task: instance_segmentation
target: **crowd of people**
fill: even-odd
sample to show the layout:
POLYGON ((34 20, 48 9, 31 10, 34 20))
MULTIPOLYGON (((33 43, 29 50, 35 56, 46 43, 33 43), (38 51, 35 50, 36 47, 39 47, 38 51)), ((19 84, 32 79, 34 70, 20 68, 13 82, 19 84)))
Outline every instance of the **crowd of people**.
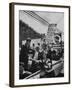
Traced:
POLYGON ((19 72, 19 78, 22 79, 23 79, 27 76, 37 71, 37 70, 41 70, 45 71, 51 69, 52 67, 52 60, 59 60, 63 57, 64 51, 62 48, 58 50, 53 49, 52 45, 50 43, 49 45, 47 44, 45 39, 44 39, 42 44, 39 43, 35 46, 34 42, 31 48, 31 45, 30 47, 31 41, 30 37, 29 39, 28 37, 24 46, 23 44, 21 47, 19 59, 20 60, 19 63, 20 61, 19 65, 20 63, 19 72))

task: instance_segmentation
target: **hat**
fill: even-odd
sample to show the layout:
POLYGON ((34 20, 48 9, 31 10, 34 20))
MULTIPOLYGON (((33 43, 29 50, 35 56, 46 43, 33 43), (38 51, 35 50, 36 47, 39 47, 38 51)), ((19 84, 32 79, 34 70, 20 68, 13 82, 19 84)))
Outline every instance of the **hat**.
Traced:
POLYGON ((31 41, 31 39, 29 38, 27 38, 26 41, 31 41))

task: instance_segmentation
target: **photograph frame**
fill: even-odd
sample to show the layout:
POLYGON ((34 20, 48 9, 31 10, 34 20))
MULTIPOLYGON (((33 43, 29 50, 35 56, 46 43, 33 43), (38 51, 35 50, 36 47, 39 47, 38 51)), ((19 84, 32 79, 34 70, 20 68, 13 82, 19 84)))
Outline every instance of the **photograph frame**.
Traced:
POLYGON ((55 5, 41 4, 35 4, 31 3, 33 4, 29 3, 13 3, 13 2, 9 4, 9 86, 12 87, 23 87, 34 86, 38 86, 51 85, 55 85, 66 84, 70 84, 70 11, 70 6, 59 5, 55 5), (22 5, 20 6, 26 5, 30 6, 34 6, 38 7, 36 6, 49 7, 53 7, 57 8, 55 7, 60 8, 67 8, 68 10, 68 22, 69 26, 68 24, 69 28, 68 27, 69 35, 68 39, 69 37, 68 42, 68 47, 69 45, 68 50, 68 54, 69 58, 68 56, 69 62, 68 60, 69 64, 68 66, 69 66, 68 68, 69 70, 68 77, 68 82, 53 83, 49 83, 37 84, 23 85, 16 85, 14 84, 15 80, 15 78, 14 74, 15 68, 14 64, 16 63, 14 63, 15 57, 14 59, 15 55, 15 51, 14 53, 15 48, 14 43, 15 38, 14 33, 15 27, 14 29, 15 25, 14 21, 15 17, 14 12, 15 14, 14 9, 15 9, 14 6, 16 5, 22 5))

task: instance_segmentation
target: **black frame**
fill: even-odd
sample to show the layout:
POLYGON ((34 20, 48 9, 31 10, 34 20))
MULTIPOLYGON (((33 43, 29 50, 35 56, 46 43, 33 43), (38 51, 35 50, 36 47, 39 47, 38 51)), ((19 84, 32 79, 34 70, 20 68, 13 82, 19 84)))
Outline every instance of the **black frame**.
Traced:
POLYGON ((9 3, 9 86, 12 87, 20 87, 33 86, 39 86, 43 85, 41 86, 48 85, 55 85, 66 84, 70 84, 70 6, 57 5, 53 5, 41 4, 36 4, 22 3, 16 3, 12 2, 14 3, 9 3), (69 53, 68 51, 69 55, 69 81, 67 82, 58 83, 44 84, 38 84, 30 85, 32 84, 28 85, 14 85, 14 5, 23 5, 36 6, 50 7, 55 7, 64 8, 68 8, 69 12, 69 22, 68 20, 69 26, 69 53))

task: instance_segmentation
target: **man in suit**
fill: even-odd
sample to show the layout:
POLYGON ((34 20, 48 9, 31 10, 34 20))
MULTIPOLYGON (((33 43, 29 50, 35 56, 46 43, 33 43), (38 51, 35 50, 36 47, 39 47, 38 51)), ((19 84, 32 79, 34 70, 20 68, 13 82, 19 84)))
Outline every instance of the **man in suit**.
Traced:
POLYGON ((24 65, 24 69, 27 70, 28 68, 28 55, 30 48, 31 39, 29 38, 27 38, 25 45, 22 45, 20 53, 20 63, 21 61, 24 65))

